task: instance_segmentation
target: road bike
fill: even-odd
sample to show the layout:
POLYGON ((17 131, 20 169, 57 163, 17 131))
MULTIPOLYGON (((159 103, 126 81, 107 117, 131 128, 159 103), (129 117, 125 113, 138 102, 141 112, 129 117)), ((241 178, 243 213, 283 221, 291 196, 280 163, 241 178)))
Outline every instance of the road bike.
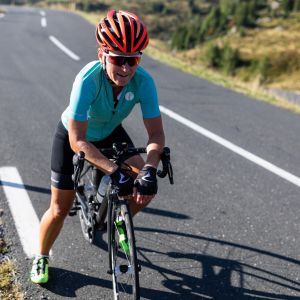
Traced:
MULTIPOLYGON (((129 207, 129 201, 118 197, 118 188, 111 181, 109 175, 104 175, 101 171, 85 160, 84 152, 80 152, 73 157, 74 172, 73 177, 76 194, 74 204, 69 214, 72 216, 78 213, 82 230, 84 236, 90 243, 94 242, 96 230, 104 231, 107 230, 109 263, 108 273, 112 275, 113 289, 114 300, 120 299, 140 299, 139 274, 141 268, 138 263, 133 224, 131 213, 129 207)), ((115 143, 112 148, 99 149, 101 153, 120 166, 124 166, 124 161, 132 155, 146 153, 146 148, 138 148, 130 147, 125 143, 115 143)), ((161 157, 162 170, 158 170, 157 175, 161 178, 168 176, 170 183, 173 184, 173 172, 170 160, 170 148, 164 147, 161 157)))

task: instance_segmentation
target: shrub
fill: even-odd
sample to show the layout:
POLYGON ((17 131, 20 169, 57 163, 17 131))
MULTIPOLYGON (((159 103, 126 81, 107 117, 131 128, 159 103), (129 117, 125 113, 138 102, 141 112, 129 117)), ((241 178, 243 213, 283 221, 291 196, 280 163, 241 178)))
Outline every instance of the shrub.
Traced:
POLYGON ((266 82, 270 74, 271 65, 270 58, 267 56, 264 57, 259 61, 257 66, 258 68, 261 83, 262 83, 266 82))
POLYGON ((282 3, 282 7, 284 14, 284 15, 286 18, 293 9, 294 5, 294 0, 283 0, 282 3))
POLYGON ((220 68, 222 59, 222 51, 219 46, 215 45, 216 44, 211 44, 208 49, 206 53, 206 57, 207 61, 209 67, 216 68, 220 68))
POLYGON ((293 10, 296 11, 300 11, 300 0, 295 0, 294 3, 293 10))
POLYGON ((106 11, 108 8, 109 7, 105 4, 98 1, 82 0, 83 1, 78 1, 76 4, 76 9, 77 9, 88 12, 95 11, 100 11, 98 10, 106 11))
POLYGON ((233 15, 235 11, 237 3, 237 1, 229 0, 223 0, 221 1, 220 2, 220 7, 222 14, 223 14, 227 16, 233 15))
POLYGON ((212 44, 208 49, 206 53, 206 58, 209 66, 217 69, 221 69, 228 75, 234 75, 236 69, 239 65, 241 63, 240 54, 238 50, 239 49, 234 49, 229 46, 230 45, 226 45, 222 48, 214 44, 212 44))
POLYGON ((171 44, 171 48, 173 49, 175 48, 180 50, 187 49, 185 48, 186 44, 186 38, 188 30, 186 25, 181 25, 183 26, 178 27, 174 33, 172 37, 171 44))
POLYGON ((300 70, 300 56, 297 51, 293 50, 287 50, 280 53, 272 59, 271 63, 272 67, 272 75, 279 75, 283 73, 294 72, 292 71, 300 70))
POLYGON ((222 68, 227 75, 234 75, 235 71, 238 66, 240 62, 240 55, 238 49, 234 49, 229 46, 230 45, 225 45, 224 49, 223 47, 222 60, 222 68))

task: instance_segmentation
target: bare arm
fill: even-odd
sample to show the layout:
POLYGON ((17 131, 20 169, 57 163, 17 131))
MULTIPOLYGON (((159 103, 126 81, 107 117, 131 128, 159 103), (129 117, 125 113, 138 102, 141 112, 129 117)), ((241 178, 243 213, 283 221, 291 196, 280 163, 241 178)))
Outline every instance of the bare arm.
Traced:
POLYGON ((157 168, 158 165, 160 160, 160 156, 162 152, 165 142, 165 137, 162 122, 161 116, 158 117, 149 119, 144 119, 144 124, 148 134, 149 140, 148 138, 147 149, 147 158, 145 166, 146 165, 151 166, 157 168))
POLYGON ((82 121, 76 121, 70 118, 68 124, 69 137, 70 145, 72 150, 76 153, 83 151, 87 160, 106 174, 111 174, 117 169, 117 165, 112 162, 99 152, 99 151, 94 145, 90 143, 86 140, 86 136, 88 121, 80 122, 82 121))

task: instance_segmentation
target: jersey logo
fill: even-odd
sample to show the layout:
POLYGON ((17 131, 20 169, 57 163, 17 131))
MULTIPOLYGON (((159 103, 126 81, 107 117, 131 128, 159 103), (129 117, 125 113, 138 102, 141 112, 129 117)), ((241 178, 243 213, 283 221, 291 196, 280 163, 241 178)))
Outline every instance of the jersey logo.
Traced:
POLYGON ((127 92, 125 95, 125 99, 128 101, 132 101, 134 98, 134 93, 132 92, 127 92))
POLYGON ((124 181, 125 177, 123 174, 120 174, 121 177, 120 178, 119 183, 122 184, 126 183, 130 178, 128 178, 125 180, 124 181))
POLYGON ((55 178, 51 178, 51 182, 52 181, 56 183, 59 183, 59 181, 54 179, 55 178))
POLYGON ((149 182, 153 182, 153 180, 148 180, 151 178, 151 174, 148 172, 147 171, 146 175, 142 176, 142 180, 149 182))

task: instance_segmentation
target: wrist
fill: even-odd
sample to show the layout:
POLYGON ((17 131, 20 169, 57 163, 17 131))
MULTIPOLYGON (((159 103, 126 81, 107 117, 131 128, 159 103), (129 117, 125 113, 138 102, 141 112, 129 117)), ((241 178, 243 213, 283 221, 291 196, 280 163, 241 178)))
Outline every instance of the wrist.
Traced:
POLYGON ((158 169, 156 168, 158 167, 153 164, 146 163, 143 168, 149 168, 158 169))
POLYGON ((107 175, 111 176, 112 174, 116 172, 119 168, 119 167, 120 166, 117 165, 113 166, 110 168, 109 169, 107 172, 107 175))
POLYGON ((144 172, 142 173, 148 172, 150 175, 155 177, 157 173, 157 168, 150 165, 146 165, 148 164, 144 165, 144 166, 141 171, 144 172))

